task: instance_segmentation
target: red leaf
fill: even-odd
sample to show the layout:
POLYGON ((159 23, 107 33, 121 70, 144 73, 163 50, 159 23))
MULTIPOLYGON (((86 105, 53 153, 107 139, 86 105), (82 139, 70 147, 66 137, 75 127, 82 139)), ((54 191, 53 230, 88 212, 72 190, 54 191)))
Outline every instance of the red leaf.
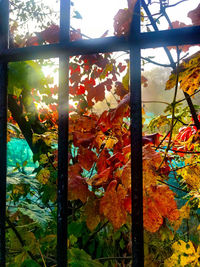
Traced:
POLYGON ((97 158, 96 154, 92 151, 88 149, 86 149, 80 148, 79 151, 78 160, 81 166, 88 171, 92 168, 93 164, 96 162, 97 158))
POLYGON ((87 198, 93 193, 88 190, 88 186, 84 178, 80 176, 72 174, 73 175, 69 175, 68 186, 68 199, 71 200, 75 200, 80 199, 84 204, 87 200, 87 198))
POLYGON ((196 9, 193 10, 188 13, 188 17, 192 20, 193 25, 197 25, 196 26, 200 25, 200 4, 199 4, 196 9))
POLYGON ((161 135, 159 133, 155 133, 153 134, 142 136, 142 143, 143 145, 148 144, 152 144, 156 146, 160 145, 159 144, 159 139, 161 135))
POLYGON ((52 43, 57 43, 59 41, 59 37, 60 29, 58 25, 52 24, 51 26, 47 28, 43 31, 39 33, 38 32, 39 37, 43 39, 45 41, 51 44, 52 43))
POLYGON ((107 185, 110 179, 109 178, 111 172, 111 168, 110 167, 104 170, 100 173, 95 175, 90 179, 89 178, 87 182, 89 185, 96 186, 103 186, 107 185))

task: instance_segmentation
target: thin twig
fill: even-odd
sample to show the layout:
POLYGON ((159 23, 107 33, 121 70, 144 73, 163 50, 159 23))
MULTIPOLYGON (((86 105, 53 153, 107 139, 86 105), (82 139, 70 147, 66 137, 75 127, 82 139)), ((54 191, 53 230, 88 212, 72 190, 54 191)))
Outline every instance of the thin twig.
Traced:
POLYGON ((109 257, 97 258, 96 260, 102 261, 115 260, 130 260, 134 258, 132 256, 122 257, 116 257, 112 256, 114 257, 109 257))
MULTIPOLYGON (((13 223, 12 223, 8 217, 6 217, 6 221, 7 223, 11 228, 15 234, 21 245, 24 250, 25 248, 24 249, 25 245, 24 241, 21 236, 20 234, 13 223)), ((27 250, 25 250, 31 258, 32 259, 38 263, 39 264, 36 260, 34 256, 31 251, 27 250)))

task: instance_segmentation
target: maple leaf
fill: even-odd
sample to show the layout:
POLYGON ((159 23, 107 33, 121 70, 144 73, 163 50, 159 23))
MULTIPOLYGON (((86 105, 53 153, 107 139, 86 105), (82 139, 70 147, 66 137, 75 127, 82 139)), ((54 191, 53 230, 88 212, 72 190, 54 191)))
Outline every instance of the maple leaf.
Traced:
POLYGON ((158 133, 153 133, 155 134, 151 134, 143 136, 142 137, 142 143, 143 145, 148 144, 152 144, 156 146, 158 146, 160 142, 159 143, 159 139, 161 135, 158 133))
POLYGON ((190 95, 191 95, 196 92, 195 91, 199 89, 200 85, 200 53, 198 50, 198 52, 187 58, 183 60, 183 61, 178 68, 178 69, 172 72, 166 84, 166 88, 164 89, 168 90, 172 88, 176 85, 176 71, 180 72, 179 73, 179 79, 180 87, 182 90, 190 95))
POLYGON ((111 166, 115 168, 120 167, 124 164, 124 155, 122 153, 118 152, 116 153, 107 159, 106 162, 107 162, 109 166, 111 166))
POLYGON ((78 147, 79 146, 81 145, 82 146, 86 148, 90 145, 95 138, 96 136, 95 134, 89 133, 85 132, 87 133, 82 132, 84 133, 78 132, 74 132, 73 134, 74 140, 73 138, 74 144, 74 145, 78 147))
POLYGON ((161 214, 159 212, 157 208, 155 203, 149 198, 147 196, 143 198, 143 224, 145 229, 150 232, 154 232, 158 231, 158 230, 163 223, 163 218, 161 214))
POLYGON ((98 173, 100 173, 106 169, 107 169, 108 165, 107 161, 106 161, 110 156, 110 155, 107 149, 103 149, 103 150, 100 155, 97 161, 97 167, 98 173))
POLYGON ((81 164, 75 163, 77 164, 71 165, 68 167, 68 171, 69 175, 73 175, 71 174, 76 175, 80 175, 82 171, 82 169, 80 165, 81 164))
POLYGON ((98 85, 95 87, 89 89, 91 90, 88 90, 87 101, 88 99, 88 105, 91 106, 95 103, 92 102, 93 97, 94 98, 96 102, 101 101, 103 101, 105 98, 105 87, 104 83, 102 83, 98 85))
POLYGON ((199 190, 200 186, 200 166, 198 165, 192 165, 194 166, 189 166, 179 170, 178 169, 178 173, 181 174, 184 180, 188 186, 191 190, 199 190))
POLYGON ((178 219, 180 215, 179 214, 179 210, 178 212, 176 201, 175 202, 174 197, 175 193, 172 190, 171 191, 167 185, 159 185, 155 187, 152 186, 150 190, 148 190, 148 194, 154 201, 155 204, 156 202, 157 208, 158 210, 163 217, 167 218, 171 221, 174 221, 178 219))
POLYGON ((124 167, 123 170, 121 177, 122 184, 123 184, 126 189, 127 187, 127 189, 131 187, 131 160, 129 160, 124 167))
POLYGON ((82 37, 81 30, 79 29, 75 29, 77 30, 70 30, 70 41, 74 41, 82 39, 82 37))
POLYGON ((111 168, 110 167, 106 169, 99 173, 95 175, 91 178, 87 180, 87 182, 89 185, 96 186, 103 186, 107 184, 109 180, 109 177, 111 172, 111 168))
POLYGON ((188 13, 188 17, 192 20, 193 25, 197 25, 196 26, 200 25, 200 4, 193 10, 192 10, 188 13))
POLYGON ((110 136, 112 137, 108 137, 105 141, 105 148, 109 149, 113 149, 114 145, 118 142, 118 139, 114 137, 110 136))
POLYGON ((114 21, 114 34, 119 36, 122 35, 126 35, 129 33, 131 21, 132 21, 133 11, 135 5, 137 1, 138 0, 128 0, 128 9, 120 9, 116 15, 115 14, 114 21))
POLYGON ((82 177, 78 175, 71 173, 69 173, 68 186, 68 200, 75 200, 79 199, 84 203, 86 202, 88 197, 93 194, 89 191, 88 186, 85 179, 82 177))
POLYGON ((113 123, 121 123, 122 119, 127 111, 128 111, 130 102, 130 94, 128 94, 123 97, 123 98, 119 103, 117 107, 111 112, 110 111, 111 116, 110 121, 113 123))
POLYGON ((81 146, 79 150, 78 160, 81 166, 88 171, 91 169, 94 163, 95 161, 96 163, 97 158, 96 154, 92 151, 88 149, 83 149, 81 146))
POLYGON ((89 197, 84 207, 84 214, 86 217, 86 221, 87 227, 88 227, 90 231, 92 231, 96 228, 100 221, 99 206, 99 201, 94 195, 89 197))
POLYGON ((74 113, 76 114, 74 114, 70 116, 69 125, 69 132, 89 132, 93 131, 96 127, 98 117, 96 115, 92 114, 89 116, 85 116, 87 115, 82 116, 78 114, 74 113))
POLYGON ((37 34, 40 39, 42 39, 47 42, 51 44, 54 43, 58 42, 59 40, 60 27, 57 25, 53 24, 51 25, 43 31, 38 33, 37 34))
POLYGON ((158 174, 156 170, 158 169, 162 161, 162 158, 159 152, 157 152, 148 144, 143 147, 143 184, 145 188, 147 188, 152 185, 156 185, 157 177, 158 179, 158 174))
POLYGON ((112 224, 115 230, 119 229, 122 225, 126 223, 127 213, 124 207, 124 200, 126 196, 126 191, 123 187, 122 185, 118 185, 117 190, 116 188, 117 184, 117 180, 112 180, 108 186, 104 196, 101 198, 100 203, 100 213, 104 215, 112 224))
POLYGON ((116 82, 115 85, 115 92, 119 97, 120 95, 121 100, 127 93, 127 91, 124 86, 121 82, 116 82))
POLYGON ((151 232, 155 232, 159 229, 163 222, 163 217, 169 219, 169 221, 174 221, 178 219, 180 215, 179 216, 179 211, 178 211, 176 202, 174 199, 174 195, 173 191, 170 190, 168 186, 164 185, 156 185, 158 186, 153 186, 149 187, 147 191, 144 192, 143 205, 143 206, 144 228, 149 231, 151 232))

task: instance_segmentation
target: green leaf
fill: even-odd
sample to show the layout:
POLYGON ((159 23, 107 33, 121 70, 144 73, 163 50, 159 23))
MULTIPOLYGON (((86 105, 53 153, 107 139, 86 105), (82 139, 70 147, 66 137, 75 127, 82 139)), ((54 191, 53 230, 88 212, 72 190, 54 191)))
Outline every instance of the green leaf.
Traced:
POLYGON ((31 259, 29 259, 25 260, 22 264, 21 267, 40 267, 40 265, 31 259))
POLYGON ((26 202, 22 202, 22 204, 18 209, 21 213, 29 217, 30 218, 39 225, 42 225, 40 226, 45 227, 47 223, 49 223, 52 219, 47 208, 40 208, 38 205, 34 204, 30 204, 26 202))
POLYGON ((103 267, 103 266, 100 262, 96 260, 92 260, 91 256, 87 254, 84 250, 76 248, 73 248, 68 250, 68 258, 69 266, 72 267, 103 267))
POLYGON ((15 125, 11 123, 8 122, 7 124, 7 128, 10 130, 14 131, 17 135, 18 138, 21 133, 20 129, 15 125))
POLYGON ((41 89, 45 88, 44 84, 48 84, 42 70, 41 66, 36 62, 32 61, 25 61, 23 62, 13 62, 9 63, 8 68, 9 69, 8 76, 8 94, 14 95, 18 97, 24 89, 29 91, 33 88, 41 89))

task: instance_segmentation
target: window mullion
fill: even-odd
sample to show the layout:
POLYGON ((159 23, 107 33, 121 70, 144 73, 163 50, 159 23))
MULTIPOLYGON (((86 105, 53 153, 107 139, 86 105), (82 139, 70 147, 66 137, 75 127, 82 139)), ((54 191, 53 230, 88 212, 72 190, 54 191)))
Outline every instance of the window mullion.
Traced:
MULTIPOLYGON (((58 133, 58 208, 57 231, 57 259, 58 267, 63 267, 67 266, 67 205, 68 167, 68 111, 69 89, 68 79, 69 73, 69 56, 67 55, 59 58, 59 80, 58 103, 59 118, 58 133)), ((60 0, 60 43, 65 42, 69 42, 70 30, 70 0, 60 0)))
POLYGON ((130 96, 131 118, 131 169, 132 201, 132 248, 133 262, 132 266, 137 267, 143 267, 144 265, 143 223, 143 190, 142 167, 142 127, 141 104, 141 67, 140 48, 138 40, 140 39, 140 1, 137 1, 134 10, 133 19, 131 25, 130 40, 131 44, 130 53, 130 96))

